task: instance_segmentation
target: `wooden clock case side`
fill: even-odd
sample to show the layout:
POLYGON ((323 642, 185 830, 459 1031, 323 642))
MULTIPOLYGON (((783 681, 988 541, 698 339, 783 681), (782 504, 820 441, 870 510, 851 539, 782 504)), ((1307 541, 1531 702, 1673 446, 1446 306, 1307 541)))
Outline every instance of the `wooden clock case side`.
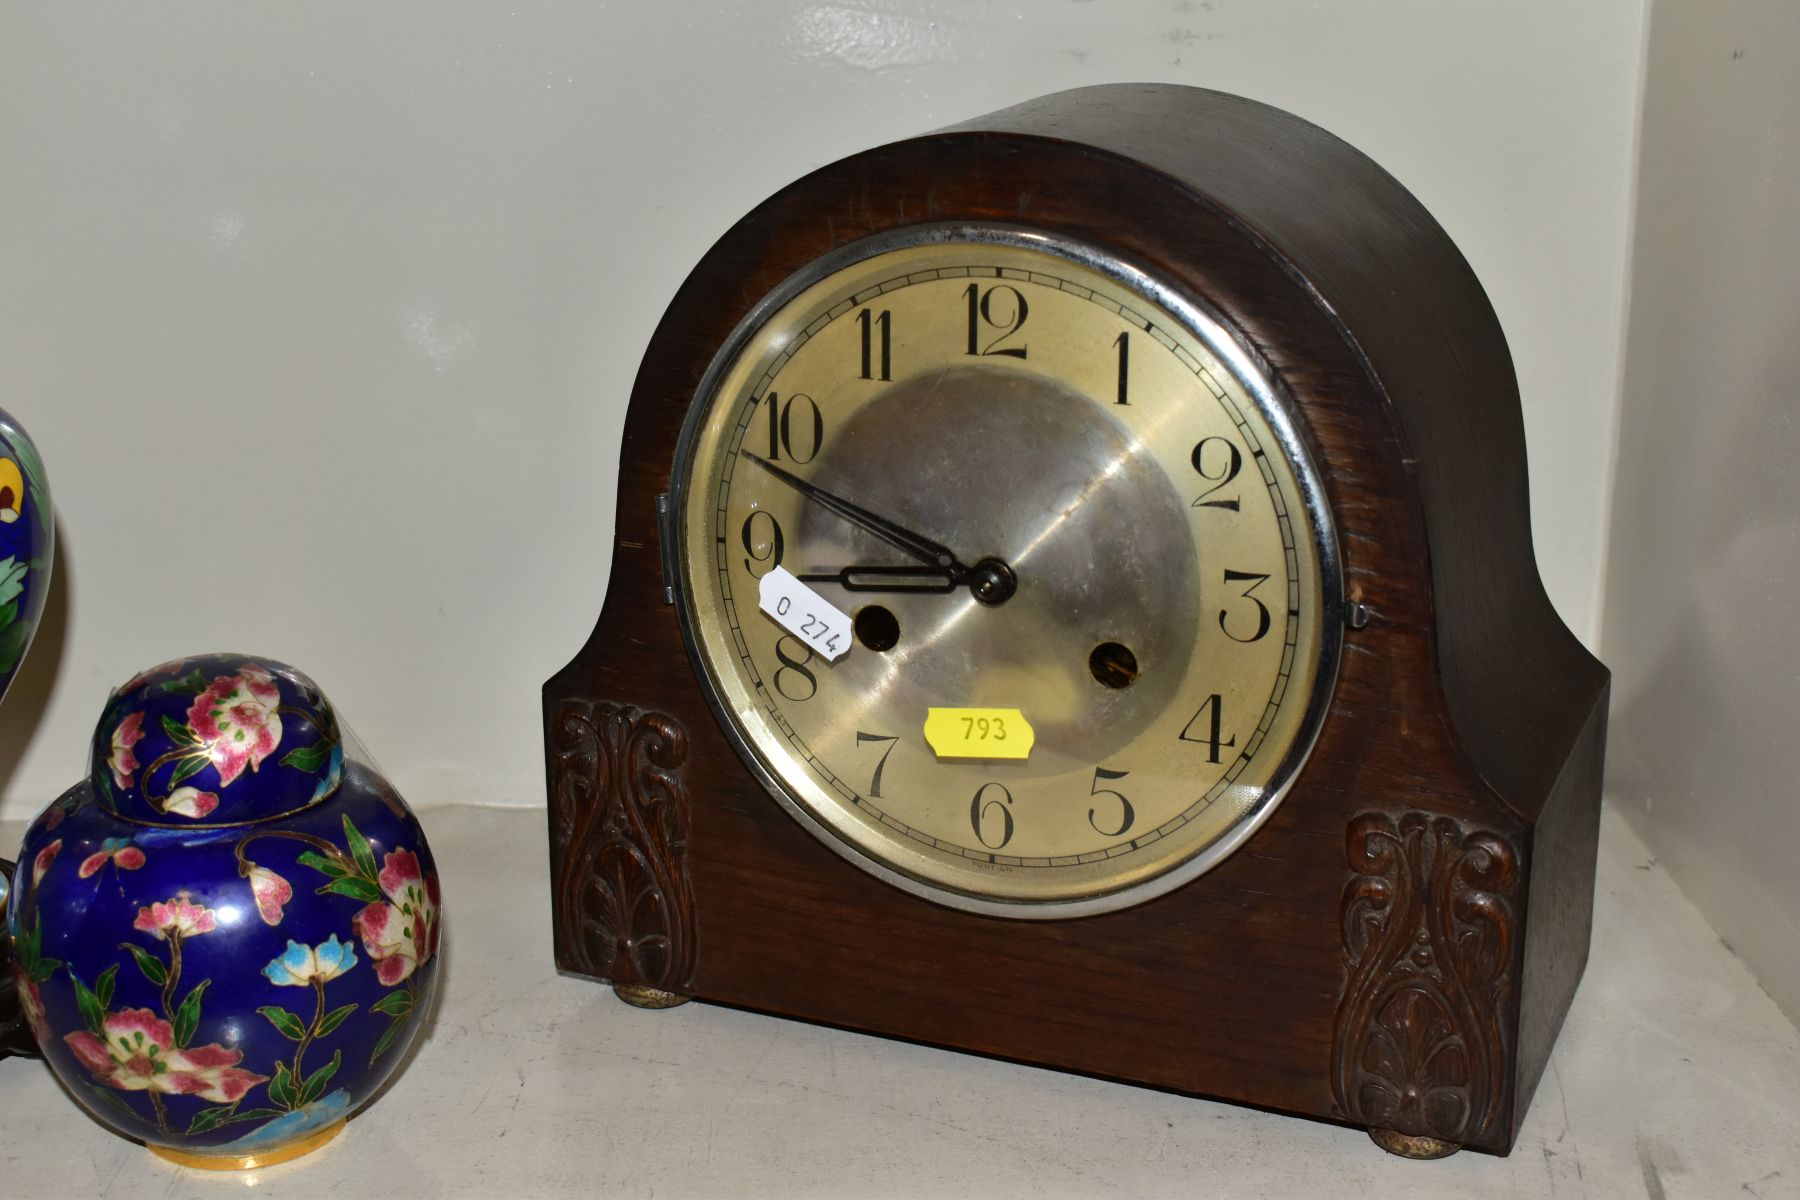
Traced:
POLYGON ((1558 620, 1540 584, 1530 546, 1521 419, 1509 354, 1487 299, 1448 237, 1400 185, 1344 142, 1279 110, 1196 88, 1119 84, 1065 93, 832 164, 784 189, 728 231, 686 280, 647 349, 626 418, 612 578, 594 635, 544 691, 557 963, 642 1001, 693 997, 1363 1126, 1440 1145, 1507 1152, 1587 957, 1607 677, 1558 620), (1067 921, 1016 922, 951 910, 901 892, 849 866, 789 819, 740 761, 703 696, 666 595, 660 510, 686 409, 715 350, 756 301, 809 260, 865 236, 917 223, 961 220, 1042 227, 1112 251, 1210 306, 1267 365, 1311 446, 1337 528, 1351 610, 1334 699, 1310 761, 1264 829, 1212 871, 1175 892, 1124 911, 1067 921))

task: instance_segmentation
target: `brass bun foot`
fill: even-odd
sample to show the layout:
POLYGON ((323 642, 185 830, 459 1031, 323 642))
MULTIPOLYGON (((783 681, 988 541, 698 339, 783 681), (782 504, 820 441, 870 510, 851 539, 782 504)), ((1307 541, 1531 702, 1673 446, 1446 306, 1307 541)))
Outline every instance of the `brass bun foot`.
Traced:
POLYGON ((667 1009, 687 1003, 690 997, 641 984, 614 984, 613 989, 618 998, 636 1007, 648 1009, 667 1009))
POLYGON ((1367 1131, 1371 1139, 1381 1148, 1394 1155, 1411 1159, 1426 1160, 1443 1158, 1458 1152, 1462 1148, 1460 1144, 1433 1137, 1407 1134, 1385 1128, 1371 1128, 1367 1131))
POLYGON ((173 1148, 153 1145, 147 1147, 153 1154, 176 1165, 204 1170, 223 1171, 256 1169, 287 1162, 305 1155, 327 1144, 344 1130, 346 1118, 304 1139, 261 1154, 246 1156, 217 1155, 188 1152, 173 1148))

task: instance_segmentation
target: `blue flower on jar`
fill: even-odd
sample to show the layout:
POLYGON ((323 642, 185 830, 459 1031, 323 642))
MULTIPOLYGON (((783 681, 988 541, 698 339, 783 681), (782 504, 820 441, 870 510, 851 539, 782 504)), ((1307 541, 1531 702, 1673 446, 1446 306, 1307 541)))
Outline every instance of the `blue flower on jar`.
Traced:
POLYGON ((285 952, 265 966, 262 973, 277 986, 306 986, 330 982, 348 972, 358 961, 352 944, 340 942, 334 933, 326 942, 310 947, 290 940, 285 952))

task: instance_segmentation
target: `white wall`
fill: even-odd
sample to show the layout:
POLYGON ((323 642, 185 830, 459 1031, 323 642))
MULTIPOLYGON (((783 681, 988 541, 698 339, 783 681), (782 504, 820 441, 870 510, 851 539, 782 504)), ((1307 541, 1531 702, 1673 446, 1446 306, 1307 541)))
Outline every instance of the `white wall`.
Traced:
POLYGON ((1438 0, 971 3, 961 0, 720 3, 262 4, 51 5, 9 0, 0 6, 0 398, 39 438, 60 514, 59 580, 41 640, 0 720, 0 816, 25 817, 80 774, 89 727, 109 687, 148 663, 199 649, 244 649, 293 661, 323 683, 413 802, 543 802, 537 687, 580 646, 597 613, 609 563, 617 434, 640 350, 681 277, 733 217, 794 176, 845 153, 1063 87, 1114 80, 1173 80, 1242 92, 1314 119, 1370 152, 1435 210, 1484 279, 1512 342, 1525 398, 1540 559, 1554 600, 1580 634, 1595 632, 1617 378, 1643 0, 1442 3, 1438 0))
POLYGON ((1794 617, 1800 587, 1800 89, 1794 74, 1800 11, 1788 0, 1655 0, 1651 23, 1621 438, 1602 653, 1615 671, 1608 784, 1652 849, 1789 1014, 1800 1020, 1800 640, 1794 617))

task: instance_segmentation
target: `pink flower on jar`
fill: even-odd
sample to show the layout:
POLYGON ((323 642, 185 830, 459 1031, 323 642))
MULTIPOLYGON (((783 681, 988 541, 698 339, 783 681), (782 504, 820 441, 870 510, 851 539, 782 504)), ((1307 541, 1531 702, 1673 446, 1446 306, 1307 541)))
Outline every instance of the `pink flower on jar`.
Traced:
POLYGON ((183 938, 213 931, 215 927, 215 916, 212 910, 191 902, 184 893, 165 902, 155 903, 140 910, 133 927, 140 931, 153 934, 160 939, 183 938))
POLYGON ((104 839, 100 849, 82 862, 78 872, 80 878, 88 878, 99 872, 110 862, 123 870, 136 870, 142 867, 147 860, 143 851, 131 843, 130 838, 104 839))
POLYGON ((49 1034, 39 986, 30 976, 22 964, 15 961, 13 968, 20 1008, 29 1028, 40 1046, 45 1043, 49 1034))
POLYGON ((134 747, 144 736, 142 725, 144 714, 141 710, 130 713, 116 728, 112 733, 109 763, 115 783, 120 790, 130 789, 134 776, 140 765, 135 756, 134 747))
POLYGON ((250 865, 245 873, 252 889, 259 915, 266 925, 277 926, 282 918, 285 905, 293 898, 293 887, 282 875, 263 867, 250 865))
POLYGON ((103 1037, 84 1031, 65 1035, 65 1041, 76 1056, 101 1082, 120 1090, 196 1096, 216 1104, 233 1104, 267 1078, 238 1068, 243 1053, 217 1045, 175 1048, 172 1025, 143 1008, 107 1014, 102 1027, 103 1037))
POLYGON ((234 675, 215 678, 189 709, 187 718, 189 727, 206 747, 208 756, 217 771, 221 788, 229 785, 248 767, 253 772, 278 745, 283 731, 277 709, 281 698, 273 677, 265 668, 248 664, 234 675))
POLYGON ((217 807, 218 801, 216 794, 199 790, 190 786, 184 786, 176 789, 163 804, 163 811, 196 819, 205 817, 217 807))
POLYGON ((62 839, 57 839, 41 849, 35 857, 33 864, 33 886, 39 885, 63 847, 62 839))
POLYGON ((378 882, 389 903, 371 902, 352 921, 383 985, 391 987, 403 982, 419 967, 429 962, 436 950, 439 933, 439 892, 436 876, 424 876, 418 859, 411 851, 402 849, 385 854, 378 882))

